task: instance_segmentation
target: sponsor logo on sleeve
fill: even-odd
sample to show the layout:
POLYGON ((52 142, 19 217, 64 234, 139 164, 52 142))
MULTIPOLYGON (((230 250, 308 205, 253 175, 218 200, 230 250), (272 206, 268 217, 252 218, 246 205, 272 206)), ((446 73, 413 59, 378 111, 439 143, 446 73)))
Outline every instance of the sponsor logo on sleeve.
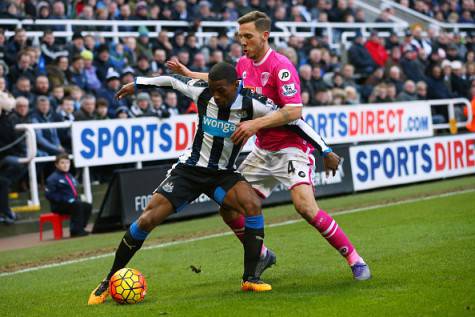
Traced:
POLYGON ((285 69, 281 69, 278 74, 278 78, 282 81, 285 81, 283 82, 290 80, 291 76, 291 72, 289 70, 285 69))
POLYGON ((290 83, 292 84, 286 84, 282 86, 283 91, 283 95, 289 97, 290 97, 294 96, 297 92, 297 90, 294 83, 290 83))

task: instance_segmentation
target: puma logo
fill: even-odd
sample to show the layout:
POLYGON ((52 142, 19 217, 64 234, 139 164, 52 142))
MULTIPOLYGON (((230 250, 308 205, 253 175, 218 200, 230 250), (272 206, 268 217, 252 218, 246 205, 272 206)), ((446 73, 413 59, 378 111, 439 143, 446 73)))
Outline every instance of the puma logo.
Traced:
POLYGON ((135 247, 137 246, 133 245, 128 244, 128 243, 124 237, 122 240, 125 245, 131 250, 135 247))

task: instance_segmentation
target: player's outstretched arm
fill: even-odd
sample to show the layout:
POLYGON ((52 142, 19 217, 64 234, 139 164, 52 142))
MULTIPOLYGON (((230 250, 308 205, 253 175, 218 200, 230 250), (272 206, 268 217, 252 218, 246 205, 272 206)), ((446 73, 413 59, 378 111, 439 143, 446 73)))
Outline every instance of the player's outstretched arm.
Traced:
POLYGON ((128 95, 134 94, 137 89, 157 88, 164 87, 169 87, 182 93, 196 102, 199 95, 207 88, 207 83, 179 75, 174 74, 172 75, 165 75, 154 77, 136 77, 133 83, 125 84, 116 94, 116 98, 120 99, 128 95))
POLYGON ((251 137, 255 134, 261 129, 277 127, 285 125, 300 118, 302 115, 302 106, 288 106, 281 108, 277 111, 269 113, 268 115, 264 116, 251 120, 242 122, 237 124, 237 128, 231 137, 232 142, 236 144, 242 143, 243 145, 251 137))
POLYGON ((175 58, 172 59, 166 62, 167 67, 174 73, 188 77, 196 79, 200 79, 206 81, 208 81, 208 73, 193 72, 175 58))

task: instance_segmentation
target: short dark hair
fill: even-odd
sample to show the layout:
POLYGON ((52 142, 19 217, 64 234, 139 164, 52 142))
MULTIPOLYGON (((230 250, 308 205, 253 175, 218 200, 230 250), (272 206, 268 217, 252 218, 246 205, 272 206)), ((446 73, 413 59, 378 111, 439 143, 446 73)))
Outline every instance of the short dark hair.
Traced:
POLYGON ((65 159, 70 160, 69 157, 70 156, 66 153, 61 153, 57 155, 55 159, 55 164, 58 164, 61 160, 65 159))
POLYGON ((237 73, 233 65, 230 64, 225 62, 222 62, 218 63, 212 67, 209 73, 209 80, 216 81, 222 80, 225 79, 228 83, 232 83, 236 82, 237 78, 237 73))
POLYGON ((266 32, 264 31, 270 32, 271 28, 271 20, 269 16, 263 12, 259 11, 252 11, 240 17, 237 21, 239 25, 247 23, 254 22, 256 29, 261 32, 266 32))

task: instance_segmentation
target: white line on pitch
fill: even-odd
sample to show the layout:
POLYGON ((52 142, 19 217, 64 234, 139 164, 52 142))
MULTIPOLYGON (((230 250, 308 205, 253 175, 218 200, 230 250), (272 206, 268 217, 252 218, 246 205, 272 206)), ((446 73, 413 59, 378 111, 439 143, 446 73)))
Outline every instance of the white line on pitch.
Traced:
MULTIPOLYGON (((364 207, 352 209, 331 213, 332 216, 345 215, 364 211, 368 211, 381 208, 394 206, 416 202, 429 200, 437 198, 446 197, 467 193, 475 192, 475 189, 468 189, 452 192, 451 192, 406 200, 384 204, 380 204, 364 207)), ((0 273, 0 277, 8 276, 45 269, 57 267, 89 261, 103 258, 113 256, 114 252, 99 255, 77 259, 43 265, 19 270, 11 272, 0 273)), ((156 249, 193 242, 226 236, 233 234, 230 230, 229 232, 219 233, 190 239, 180 240, 144 247, 142 250, 156 249)), ((301 219, 297 219, 271 224, 266 226, 267 228, 278 227, 296 223, 304 221, 301 219)))

